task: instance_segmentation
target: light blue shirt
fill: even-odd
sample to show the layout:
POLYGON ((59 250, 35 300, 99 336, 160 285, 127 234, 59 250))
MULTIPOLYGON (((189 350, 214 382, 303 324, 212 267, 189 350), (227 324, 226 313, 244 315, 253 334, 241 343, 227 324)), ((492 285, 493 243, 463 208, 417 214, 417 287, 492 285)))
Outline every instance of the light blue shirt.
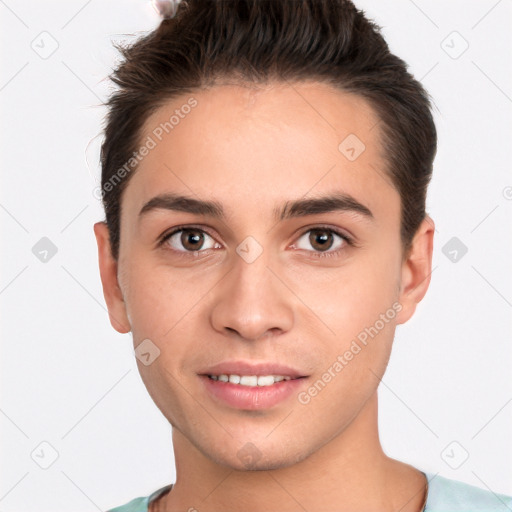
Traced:
MULTIPOLYGON (((446 478, 429 472, 423 471, 429 481, 426 505, 423 512, 512 512, 512 497, 487 490, 455 480, 446 478)), ((149 502, 153 500, 171 488, 171 484, 157 490, 148 496, 135 498, 126 504, 107 511, 108 512, 147 512, 149 502)))

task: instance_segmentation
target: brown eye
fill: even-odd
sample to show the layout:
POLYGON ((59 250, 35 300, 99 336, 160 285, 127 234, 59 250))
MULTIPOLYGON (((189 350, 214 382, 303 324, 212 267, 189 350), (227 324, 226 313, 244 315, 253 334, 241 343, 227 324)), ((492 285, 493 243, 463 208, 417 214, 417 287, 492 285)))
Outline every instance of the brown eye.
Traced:
POLYGON ((199 250, 204 242, 204 234, 200 230, 194 229, 188 229, 186 230, 182 230, 180 238, 181 243, 184 248, 191 251, 199 250))
POLYGON ((175 230, 164 237, 161 243, 170 245, 171 249, 180 252, 198 252, 202 250, 206 250, 221 247, 211 236, 201 229, 191 227, 193 228, 180 228, 175 230))
POLYGON ((351 244, 351 240, 347 237, 330 228, 322 227, 313 228, 305 232, 299 239, 294 248, 302 249, 310 251, 315 255, 321 255, 321 253, 326 253, 329 255, 342 251, 346 246, 351 244))
POLYGON ((316 250, 322 251, 327 250, 333 245, 333 233, 328 230, 322 229, 315 229, 310 231, 309 240, 312 247, 316 250))

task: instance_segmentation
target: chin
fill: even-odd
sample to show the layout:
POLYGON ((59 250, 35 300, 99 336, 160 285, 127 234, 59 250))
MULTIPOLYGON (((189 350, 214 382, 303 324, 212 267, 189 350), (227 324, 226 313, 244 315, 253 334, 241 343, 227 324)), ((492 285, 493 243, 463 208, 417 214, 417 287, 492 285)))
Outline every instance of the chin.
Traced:
POLYGON ((281 469, 291 466, 307 458, 307 454, 300 450, 292 454, 288 453, 279 453, 278 449, 272 448, 266 454, 264 449, 260 450, 252 443, 248 442, 234 453, 234 457, 232 452, 229 453, 225 452, 221 454, 210 453, 206 455, 217 464, 225 466, 233 470, 242 472, 249 471, 265 471, 281 469))
POLYGON ((287 459, 280 459, 278 460, 269 460, 259 463, 255 464, 253 468, 249 469, 245 468, 241 468, 240 470, 245 471, 264 471, 275 470, 285 468, 293 465, 299 461, 295 460, 287 459))

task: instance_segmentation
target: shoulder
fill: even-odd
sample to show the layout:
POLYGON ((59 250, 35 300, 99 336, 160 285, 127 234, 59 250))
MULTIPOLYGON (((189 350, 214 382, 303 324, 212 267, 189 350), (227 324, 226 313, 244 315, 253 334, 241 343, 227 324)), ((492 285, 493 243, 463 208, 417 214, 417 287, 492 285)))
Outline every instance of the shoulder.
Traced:
POLYGON ((137 497, 125 504, 108 510, 105 512, 148 512, 149 503, 163 494, 169 491, 173 486, 173 484, 170 484, 158 489, 152 493, 148 496, 144 497, 137 497))
POLYGON ((424 511, 427 512, 510 512, 512 509, 512 497, 474 486, 466 483, 451 479, 435 474, 424 472, 428 478, 429 486, 427 501, 424 511))
POLYGON ((147 512, 148 506, 149 497, 138 497, 123 505, 108 510, 107 512, 147 512))

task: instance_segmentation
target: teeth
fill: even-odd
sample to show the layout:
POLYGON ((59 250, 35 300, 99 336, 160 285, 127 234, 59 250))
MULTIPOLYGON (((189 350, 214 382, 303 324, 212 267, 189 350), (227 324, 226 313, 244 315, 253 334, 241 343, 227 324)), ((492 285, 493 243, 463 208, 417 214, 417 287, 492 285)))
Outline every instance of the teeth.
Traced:
POLYGON ((258 376, 242 376, 234 374, 230 375, 222 374, 217 376, 213 375, 209 375, 209 378, 223 382, 229 382, 234 384, 238 384, 246 386, 269 386, 277 382, 285 380, 291 380, 291 377, 287 376, 276 375, 258 376))
POLYGON ((257 386, 258 384, 258 377, 256 376, 241 376, 240 378, 239 376, 240 382, 240 384, 246 386, 257 386))
POLYGON ((229 381, 230 383, 239 384, 241 380, 241 377, 237 375, 230 375, 229 377, 229 381))

